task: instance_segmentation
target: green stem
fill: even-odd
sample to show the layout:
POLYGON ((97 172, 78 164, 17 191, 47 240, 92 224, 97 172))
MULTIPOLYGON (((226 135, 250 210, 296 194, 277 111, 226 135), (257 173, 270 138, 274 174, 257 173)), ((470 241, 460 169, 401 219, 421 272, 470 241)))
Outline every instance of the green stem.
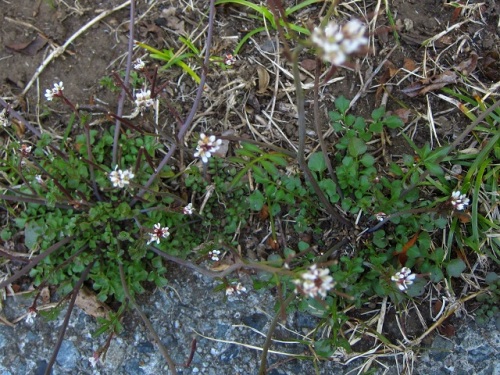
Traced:
MULTIPOLYGON (((271 344, 272 340, 273 334, 277 326, 279 319, 281 315, 279 311, 275 316, 273 320, 270 325, 263 348, 261 356, 261 362, 258 374, 261 375, 266 375, 267 354, 271 344)), ((286 308, 295 297, 295 294, 292 292, 283 303, 280 310, 286 311, 286 308)))

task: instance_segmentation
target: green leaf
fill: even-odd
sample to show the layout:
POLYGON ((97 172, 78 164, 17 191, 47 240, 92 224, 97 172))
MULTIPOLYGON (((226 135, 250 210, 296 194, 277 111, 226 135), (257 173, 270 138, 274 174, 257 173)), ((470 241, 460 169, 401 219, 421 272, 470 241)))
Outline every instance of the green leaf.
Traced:
POLYGON ((308 165, 311 170, 317 172, 322 172, 326 170, 326 163, 322 152, 317 152, 313 154, 312 154, 310 158, 309 157, 308 165))
POLYGON ((378 121, 371 124, 370 125, 369 130, 374 133, 381 133, 383 129, 383 124, 380 122, 378 121))
POLYGON ((240 145, 242 145, 242 148, 253 153, 258 155, 262 153, 262 150, 257 146, 251 143, 245 142, 244 142, 240 145))
POLYGON ((389 167, 390 172, 397 176, 402 176, 403 174, 403 170, 395 163, 391 163, 389 167))
POLYGON ((309 247, 310 249, 310 244, 306 242, 302 241, 299 241, 298 246, 299 251, 301 252, 307 250, 309 247))
POLYGON ((356 157, 360 155, 365 153, 367 149, 365 142, 358 138, 354 137, 350 139, 348 146, 348 151, 351 156, 356 157))
POLYGON ((426 161, 425 166, 429 171, 432 174, 430 175, 439 176, 443 176, 444 174, 444 172, 442 168, 437 164, 431 163, 432 162, 427 162, 426 161))
POLYGON ((318 182, 318 184, 323 191, 325 191, 328 196, 331 203, 336 203, 340 200, 340 196, 337 194, 335 182, 331 179, 324 179, 318 182))
POLYGON ((374 157, 372 155, 368 154, 364 154, 360 160, 361 164, 362 164, 366 167, 370 167, 374 165, 375 161, 374 157))
POLYGON ((248 199, 249 199, 250 208, 255 211, 260 211, 265 203, 265 199, 263 195, 259 190, 255 190, 249 197, 248 199))
POLYGON ((464 270, 466 269, 466 265, 463 261, 463 260, 456 258, 458 259, 452 259, 448 264, 446 268, 447 270, 448 275, 452 276, 453 277, 459 277, 464 270))
POLYGON ((331 344, 330 344, 329 340, 319 340, 314 343, 314 349, 316 354, 320 357, 327 358, 331 357, 334 351, 331 344))
POLYGON ((349 107, 350 101, 343 96, 339 96, 335 101, 335 105, 338 111, 342 113, 343 114, 345 114, 349 107))
POLYGON ((384 121, 385 125, 392 129, 398 128, 403 126, 404 124, 403 120, 400 117, 392 115, 390 116, 388 116, 384 121))
POLYGON ((24 235, 25 235, 25 241, 24 241, 26 246, 29 250, 33 250, 35 247, 38 241, 39 236, 42 234, 42 227, 35 221, 30 221, 26 227, 24 235))
POLYGON ((266 154, 266 158, 273 162, 273 163, 277 164, 281 166, 287 166, 288 164, 283 154, 273 153, 268 153, 270 154, 266 154))
POLYGON ((279 172, 275 165, 271 162, 263 160, 260 161, 260 162, 263 167, 271 177, 273 177, 277 178, 279 173, 279 172))
POLYGON ((385 109, 384 107, 380 107, 380 108, 373 110, 371 116, 374 121, 376 121, 380 120, 385 113, 385 109))

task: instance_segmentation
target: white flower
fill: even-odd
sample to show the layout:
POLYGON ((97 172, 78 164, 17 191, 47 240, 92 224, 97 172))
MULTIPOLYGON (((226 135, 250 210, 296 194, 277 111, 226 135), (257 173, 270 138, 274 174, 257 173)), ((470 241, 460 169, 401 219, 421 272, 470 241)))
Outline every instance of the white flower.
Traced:
POLYGON ((334 285, 333 279, 330 275, 330 271, 327 269, 317 269, 317 265, 312 265, 308 270, 301 275, 301 279, 297 279, 292 282, 297 286, 296 292, 300 291, 302 293, 308 296, 313 298, 317 296, 318 294, 323 297, 326 297, 328 291, 332 289, 334 285))
POLYGON ((154 105, 154 101, 151 97, 151 90, 142 89, 136 93, 136 98, 135 103, 138 109, 142 112, 146 108, 154 105))
POLYGON ((95 368, 97 364, 98 364, 100 360, 100 356, 96 353, 94 353, 94 355, 88 359, 93 369, 94 368, 95 368))
POLYGON ((219 250, 213 250, 209 252, 209 257, 214 261, 218 261, 220 260, 219 256, 221 253, 221 251, 219 250))
POLYGON ((240 294, 244 292, 246 292, 246 288, 240 283, 236 284, 238 285, 230 285, 226 287, 226 295, 229 296, 234 294, 235 293, 240 294))
POLYGON ((32 150, 32 146, 29 146, 25 144, 22 144, 20 149, 19 150, 22 156, 24 157, 28 157, 30 154, 32 150))
POLYGON ((34 319, 37 315, 36 311, 30 309, 27 315, 26 316, 25 321, 26 319, 26 323, 30 325, 34 323, 34 319))
POLYGON ((138 58, 134 63, 134 69, 140 71, 144 70, 145 66, 145 62, 140 58, 138 58))
POLYGON ((121 181, 123 185, 128 185, 130 184, 130 180, 134 178, 135 176, 132 172, 131 170, 123 170, 125 171, 121 171, 121 181))
POLYGON ((48 101, 52 101, 54 96, 58 96, 61 95, 61 94, 64 89, 63 82, 61 81, 58 83, 54 83, 54 87, 51 89, 47 89, 45 94, 46 98, 48 101))
POLYGON ((466 196, 465 194, 461 194, 460 191, 453 191, 451 195, 450 202, 450 203, 454 209, 459 211, 463 210, 469 205, 470 201, 466 196))
POLYGON ((126 185, 130 185, 130 180, 134 178, 135 176, 132 172, 131 170, 117 170, 118 166, 116 164, 115 169, 115 170, 109 173, 109 178, 113 185, 113 187, 117 187, 122 188, 126 185))
POLYGON ((6 114, 6 109, 4 108, 0 113, 0 126, 5 127, 7 127, 9 123, 9 121, 6 114))
POLYGON ((152 242, 156 242, 158 245, 160 242, 160 238, 166 238, 170 235, 168 227, 164 227, 162 228, 160 223, 158 223, 154 225, 154 229, 153 230, 150 234, 150 238, 147 243, 148 245, 152 242))
POLYGON ((356 52, 368 44, 368 39, 364 36, 366 27, 359 21, 354 19, 342 26, 332 21, 323 29, 315 28, 311 37, 313 43, 321 49, 322 53, 322 58, 326 61, 338 66, 344 64, 350 55, 356 52))
POLYGON ((225 55, 224 62, 225 64, 229 66, 233 65, 236 61, 236 59, 232 54, 228 53, 225 55))
POLYGON ((42 185, 44 183, 43 179, 41 175, 35 175, 35 179, 37 183, 42 185))
POLYGON ((48 101, 52 101, 53 99, 53 94, 52 90, 48 89, 46 89, 46 93, 45 94, 46 98, 48 101))
POLYGON ((186 215, 192 215, 195 209, 193 208, 192 203, 189 203, 188 205, 183 208, 183 214, 186 215))
POLYGON ((409 288, 407 287, 412 284, 416 277, 408 267, 403 267, 401 270, 391 277, 391 280, 395 282, 400 291, 405 291, 409 288))
POLYGON ((200 133, 200 139, 197 146, 196 151, 194 155, 195 157, 199 157, 202 159, 203 163, 207 163, 209 158, 211 157, 213 153, 217 151, 222 143, 222 141, 214 136, 207 136, 203 133, 200 133))

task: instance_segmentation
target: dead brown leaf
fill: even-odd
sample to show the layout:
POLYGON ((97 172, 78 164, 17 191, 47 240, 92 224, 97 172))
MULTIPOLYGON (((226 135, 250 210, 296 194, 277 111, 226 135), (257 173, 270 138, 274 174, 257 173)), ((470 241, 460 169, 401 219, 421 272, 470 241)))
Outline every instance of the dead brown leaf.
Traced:
POLYGON ((278 242, 274 239, 270 237, 269 237, 267 241, 267 246, 274 251, 280 250, 279 249, 280 247, 278 242))
POLYGON ((266 69, 259 65, 257 66, 258 82, 258 88, 257 93, 261 94, 265 93, 269 85, 270 80, 270 76, 266 69))
POLYGON ((48 287, 45 287, 41 290, 40 295, 41 301, 43 305, 50 303, 50 291, 48 287))
POLYGON ((410 116, 412 112, 410 109, 404 108, 398 108, 400 109, 396 109, 393 113, 397 116, 406 124, 408 123, 410 116))
POLYGON ((269 217, 269 207, 266 205, 265 204, 259 212, 258 216, 260 220, 264 221, 268 219, 269 217))
POLYGON ((406 57, 404 59, 403 68, 411 72, 416 70, 417 69, 417 65, 415 61, 413 59, 406 57))
POLYGON ((456 329, 455 328, 452 324, 444 324, 440 326, 439 325, 438 329, 441 335, 443 335, 449 338, 455 336, 456 329))
POLYGON ((9 44, 4 45, 6 48, 19 53, 29 56, 34 56, 41 49, 46 45, 47 39, 38 33, 37 36, 32 40, 28 42, 16 42, 9 44))
POLYGON ((384 72, 380 78, 379 81, 380 85, 377 89, 375 98, 377 103, 379 103, 380 99, 385 87, 384 85, 394 76, 396 75, 399 70, 396 67, 392 62, 387 60, 384 64, 384 72))
POLYGON ((94 317, 107 318, 110 311, 111 311, 109 307, 102 302, 98 300, 96 294, 92 291, 85 287, 82 287, 79 291, 76 300, 75 304, 80 308, 87 314, 94 317))
POLYGON ((317 61, 314 59, 304 59, 300 64, 302 68, 310 72, 314 71, 315 70, 317 65, 317 61))
POLYGON ((473 52, 470 57, 466 60, 461 62, 455 69, 465 76, 467 76, 473 72, 476 68, 478 59, 478 55, 477 54, 473 52))
POLYGON ((436 315, 441 311, 442 305, 443 304, 441 300, 436 300, 433 304, 432 311, 433 309, 433 314, 436 315))
POLYGON ((450 84, 457 82, 457 74, 453 71, 447 70, 442 73, 437 75, 434 75, 428 78, 417 81, 412 84, 401 90, 403 93, 410 97, 415 97, 420 95, 424 95, 431 91, 434 91, 439 89, 450 84))
POLYGON ((491 51, 484 55, 481 61, 480 67, 483 74, 488 78, 495 82, 500 80, 500 54, 496 51, 491 51))

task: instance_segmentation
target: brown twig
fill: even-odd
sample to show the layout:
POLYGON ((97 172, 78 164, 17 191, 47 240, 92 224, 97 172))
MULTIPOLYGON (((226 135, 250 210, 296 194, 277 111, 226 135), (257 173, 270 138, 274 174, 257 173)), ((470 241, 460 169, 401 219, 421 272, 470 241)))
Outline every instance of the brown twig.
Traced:
MULTIPOLYGON (((205 51, 205 56, 201 74, 200 77, 200 82, 193 105, 186 119, 180 129, 177 135, 177 139, 178 143, 182 143, 184 140, 184 136, 192 122, 201 102, 201 98, 203 93, 209 66, 212 39, 214 26, 215 12, 215 0, 210 0, 209 19, 205 51)), ((137 197, 140 198, 145 194, 147 190, 156 179, 178 147, 176 143, 172 143, 170 149, 159 164, 157 169, 150 177, 142 189, 138 192, 137 197)), ((132 206, 137 202, 137 198, 131 201, 132 206)))
POLYGON ((123 83, 122 89, 119 100, 116 116, 113 147, 112 156, 112 165, 117 165, 117 161, 121 123, 119 119, 123 116, 123 112, 125 97, 131 93, 127 93, 128 85, 129 87, 130 74, 132 63, 132 57, 134 42, 134 34, 135 12, 135 0, 130 0, 130 11, 129 34, 129 39, 127 57, 126 67, 125 74, 125 79, 123 83))
POLYGON ((46 250, 40 254, 32 258, 31 262, 13 275, 7 279, 0 283, 0 289, 5 287, 14 282, 27 273, 41 261, 74 239, 75 239, 75 236, 71 236, 65 238, 62 240, 51 246, 46 250))
MULTIPOLYGON (((262 351, 261 358, 261 362, 258 374, 261 375, 266 375, 267 354, 271 344, 273 335, 281 315, 278 311, 275 316, 270 325, 269 329, 267 333, 266 340, 263 346, 262 351)), ((282 308, 286 309, 286 308, 295 297, 296 297, 294 293, 290 293, 290 294, 282 304, 282 308)))
POLYGON ((72 296, 62 325, 60 329, 58 339, 52 355, 49 361, 45 370, 45 375, 50 375, 53 366, 55 362, 63 340, 65 335, 71 314, 73 310, 76 300, 79 291, 82 286, 95 262, 95 260, 89 263, 82 273, 72 292, 72 296))

